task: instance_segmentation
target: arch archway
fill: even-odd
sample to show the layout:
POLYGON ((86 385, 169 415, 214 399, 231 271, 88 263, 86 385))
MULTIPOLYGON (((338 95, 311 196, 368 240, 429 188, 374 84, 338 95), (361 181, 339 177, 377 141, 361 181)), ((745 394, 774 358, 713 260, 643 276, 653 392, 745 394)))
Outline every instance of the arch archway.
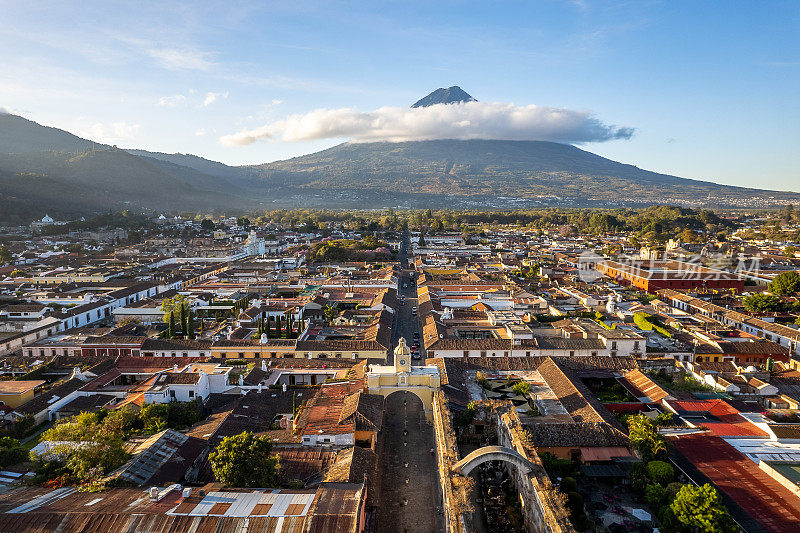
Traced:
POLYGON ((470 453, 452 467, 453 471, 463 475, 467 475, 475 468, 481 464, 490 461, 502 461, 512 464, 527 474, 533 470, 534 464, 515 450, 501 446, 485 446, 470 453))

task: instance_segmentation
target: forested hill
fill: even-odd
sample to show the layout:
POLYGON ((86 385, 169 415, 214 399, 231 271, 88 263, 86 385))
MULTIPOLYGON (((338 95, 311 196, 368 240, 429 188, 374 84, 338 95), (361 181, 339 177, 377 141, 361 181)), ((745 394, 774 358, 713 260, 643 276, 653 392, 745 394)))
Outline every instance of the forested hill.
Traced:
POLYGON ((800 194, 768 191, 727 186, 652 172, 610 160, 571 145, 540 141, 473 140, 432 140, 409 142, 344 143, 323 151, 287 160, 257 166, 267 184, 333 190, 341 189, 387 191, 400 194, 419 194, 470 197, 496 196, 522 198, 553 197, 616 202, 679 203, 705 201, 716 204, 747 202, 754 198, 780 197, 800 199, 800 194))

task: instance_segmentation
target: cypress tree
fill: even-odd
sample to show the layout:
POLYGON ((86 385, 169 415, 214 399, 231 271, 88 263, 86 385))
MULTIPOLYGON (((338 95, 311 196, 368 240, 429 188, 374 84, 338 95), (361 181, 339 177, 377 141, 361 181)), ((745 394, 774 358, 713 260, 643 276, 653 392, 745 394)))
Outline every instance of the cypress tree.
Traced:
POLYGON ((181 332, 184 338, 186 338, 188 329, 187 324, 186 308, 185 305, 181 304, 180 311, 181 332))
POLYGON ((170 339, 175 337, 175 325, 174 312, 170 312, 169 314, 167 335, 170 339))
POLYGON ((189 310, 187 316, 187 338, 192 339, 196 338, 195 337, 194 332, 194 326, 193 315, 191 310, 189 310))

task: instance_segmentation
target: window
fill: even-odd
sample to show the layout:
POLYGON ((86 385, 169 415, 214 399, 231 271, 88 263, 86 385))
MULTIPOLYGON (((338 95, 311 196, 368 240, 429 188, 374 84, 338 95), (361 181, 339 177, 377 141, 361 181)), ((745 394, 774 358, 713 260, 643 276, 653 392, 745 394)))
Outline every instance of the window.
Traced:
POLYGON ((464 350, 463 353, 463 357, 467 357, 469 356, 469 352, 468 350, 464 350))
POLYGON ((611 349, 614 350, 618 349, 617 348, 617 343, 616 341, 612 341, 611 349))
POLYGON ((188 394, 189 396, 189 398, 193 398, 195 396, 195 392, 192 390, 190 390, 188 394))
POLYGON ((480 353, 481 357, 486 357, 486 351, 481 351, 480 353))
POLYGON ((593 351, 592 353, 591 351, 591 356, 595 357, 599 354, 598 353, 597 351, 593 351))
POLYGON ((635 341, 634 344, 634 350, 637 351, 640 349, 640 343, 639 341, 635 341))
POLYGON ((239 352, 238 356, 240 357, 238 358, 244 358, 245 355, 244 352, 239 352))
POLYGON ((570 351, 569 355, 572 357, 575 356, 575 351, 570 351))
POLYGON ((175 398, 176 396, 175 390, 171 390, 169 391, 170 395, 171 398, 175 398))

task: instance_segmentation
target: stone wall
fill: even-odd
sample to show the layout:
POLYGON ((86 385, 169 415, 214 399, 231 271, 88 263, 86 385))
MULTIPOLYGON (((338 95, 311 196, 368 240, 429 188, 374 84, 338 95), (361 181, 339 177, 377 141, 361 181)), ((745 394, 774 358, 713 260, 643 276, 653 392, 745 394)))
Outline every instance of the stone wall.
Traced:
POLYGON ((445 521, 445 532, 466 533, 475 530, 473 526, 475 491, 475 481, 470 477, 452 474, 452 466, 460 460, 456 437, 446 399, 442 391, 436 391, 433 400, 433 421, 435 433, 437 468, 442 494, 442 498, 445 521))
POLYGON ((524 430, 514 409, 510 408, 494 410, 498 420, 497 428, 498 444, 515 450, 535 465, 533 471, 527 474, 514 467, 509 467, 509 472, 523 501, 523 514, 527 531, 554 533, 566 533, 575 531, 570 522, 563 497, 550 480, 538 456, 532 446, 528 445, 524 430))

